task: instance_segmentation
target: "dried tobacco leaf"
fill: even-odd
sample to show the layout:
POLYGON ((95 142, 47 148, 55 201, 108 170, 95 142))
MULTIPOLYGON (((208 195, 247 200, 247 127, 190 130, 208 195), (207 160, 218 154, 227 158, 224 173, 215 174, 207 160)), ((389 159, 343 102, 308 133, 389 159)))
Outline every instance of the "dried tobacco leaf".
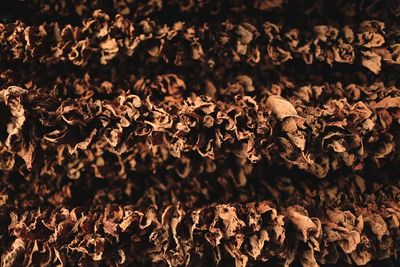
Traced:
MULTIPOLYGON (((237 95, 228 102, 220 102, 204 96, 194 96, 185 99, 178 95, 179 101, 170 101, 167 97, 164 102, 156 103, 148 98, 142 101, 138 95, 122 93, 115 101, 103 100, 77 100, 67 99, 63 101, 53 100, 53 111, 47 113, 43 103, 34 99, 41 99, 42 94, 32 95, 21 106, 30 106, 30 116, 44 124, 53 127, 49 133, 42 130, 43 141, 30 143, 28 139, 22 139, 14 146, 5 145, 7 156, 3 161, 4 170, 11 170, 16 155, 20 157, 26 162, 26 168, 30 169, 36 154, 48 155, 43 165, 37 165, 36 168, 48 168, 47 163, 59 170, 66 169, 70 174, 70 178, 78 179, 80 171, 87 164, 92 167, 97 177, 102 177, 101 172, 104 160, 96 150, 106 150, 113 154, 117 155, 122 174, 136 166, 130 159, 140 142, 148 145, 146 154, 154 157, 160 149, 174 157, 179 157, 194 150, 205 158, 223 157, 228 150, 240 157, 254 163, 264 158, 299 167, 322 178, 331 170, 335 170, 344 165, 358 171, 367 160, 374 160, 379 167, 395 157, 397 144, 395 139, 397 100, 400 91, 394 87, 390 87, 390 95, 386 97, 384 91, 370 100, 368 94, 361 96, 368 102, 360 102, 361 95, 353 100, 354 93, 349 93, 346 99, 341 90, 338 99, 331 99, 316 106, 309 101, 310 95, 304 95, 309 88, 320 94, 317 87, 300 87, 288 100, 280 96, 272 95, 259 102, 250 97, 237 95), (57 160, 52 161, 52 152, 57 150, 57 160), (350 128, 359 129, 357 134, 348 132, 350 128), (84 124, 90 124, 91 128, 82 129, 84 124), (209 138, 206 142, 203 137, 206 132, 209 138), (376 139, 368 138, 373 133, 376 139), (375 117, 375 112, 379 113, 381 117, 375 117), (41 150, 35 150, 40 146, 41 150)), ((367 90, 385 90, 377 84, 367 90)), ((351 84, 347 89, 354 90, 351 84)), ((171 93, 175 94, 175 88, 171 93)))
POLYGON ((10 265, 17 255, 21 255, 24 263, 30 261, 33 254, 45 256, 47 250, 40 251, 36 247, 53 248, 59 253, 49 254, 48 262, 59 262, 63 264, 72 264, 76 262, 98 263, 114 265, 122 261, 129 263, 146 261, 165 262, 172 266, 190 265, 194 260, 205 263, 210 261, 203 252, 211 249, 218 255, 226 252, 228 257, 234 258, 236 266, 246 266, 251 257, 252 262, 267 261, 275 257, 279 258, 282 266, 293 261, 284 255, 302 255, 302 266, 311 266, 326 263, 337 263, 338 259, 328 258, 328 249, 340 250, 357 264, 366 264, 385 250, 397 249, 392 241, 383 246, 381 242, 384 235, 387 241, 397 237, 396 226, 389 231, 390 224, 386 223, 382 217, 392 216, 398 220, 397 203, 389 200, 384 202, 360 206, 350 209, 333 208, 327 203, 316 212, 311 204, 309 208, 317 217, 309 217, 307 208, 296 205, 278 207, 273 203, 268 201, 240 204, 213 204, 191 211, 183 209, 179 204, 169 206, 162 211, 152 207, 142 211, 136 210, 131 206, 106 205, 95 210, 81 211, 76 208, 71 210, 65 209, 42 212, 38 210, 31 211, 19 216, 15 215, 14 222, 9 228, 15 239, 10 253, 3 255, 4 262, 10 265), (128 253, 134 244, 137 253, 132 254, 128 253), (88 224, 97 226, 87 233, 88 224), (367 247, 362 246, 366 239, 371 244, 367 247), (68 229, 72 230, 72 239, 68 238, 68 229), (297 235, 288 235, 295 228, 297 235), (301 243, 310 248, 303 251, 301 243), (300 245, 293 247, 292 241, 300 245), (42 237, 37 239, 39 232, 42 237), (65 250, 65 245, 71 249, 65 250))
POLYGON ((78 0, 44 1, 6 3, 0 15, 0 253, 2 266, 151 266, 262 266, 398 266, 400 217, 399 148, 400 94, 398 79, 400 51, 398 17, 400 11, 398 1, 363 0, 359 1, 304 1, 258 0, 254 1, 174 0, 137 1, 129 0, 97 1, 78 0))
MULTIPOLYGON (((220 61, 222 55, 225 61, 227 56, 233 62, 246 62, 253 65, 263 61, 279 65, 297 58, 302 59, 308 64, 312 64, 314 59, 327 63, 332 66, 334 62, 353 64, 356 58, 362 58, 362 64, 376 74, 380 71, 381 58, 374 50, 379 49, 380 53, 391 54, 392 46, 386 45, 397 40, 384 31, 385 26, 384 22, 367 20, 360 23, 358 35, 354 38, 351 28, 347 26, 340 30, 332 26, 326 25, 317 25, 307 32, 299 32, 294 29, 282 30, 282 26, 269 22, 264 22, 261 27, 247 22, 235 25, 228 21, 218 25, 205 24, 197 27, 184 22, 176 22, 172 25, 159 25, 154 21, 143 20, 137 24, 118 13, 112 20, 108 14, 100 10, 95 10, 91 18, 83 19, 82 26, 73 27, 69 25, 61 26, 57 23, 43 24, 39 26, 28 26, 21 22, 0 25, 1 31, 0 40, 2 53, 7 60, 37 61, 42 63, 51 64, 62 62, 71 62, 76 65, 85 66, 91 62, 98 62, 102 64, 110 64, 115 57, 130 57, 138 53, 145 53, 155 59, 181 66, 194 60, 214 65, 220 61), (178 49, 180 45, 191 47, 191 51, 178 49), (213 43, 206 42, 211 39, 217 41, 213 43), (38 32, 34 37, 30 32, 38 32), (22 32, 27 36, 22 38, 22 32), (289 41, 291 45, 284 44, 289 41)), ((390 64, 397 64, 396 61, 384 61, 390 64)))

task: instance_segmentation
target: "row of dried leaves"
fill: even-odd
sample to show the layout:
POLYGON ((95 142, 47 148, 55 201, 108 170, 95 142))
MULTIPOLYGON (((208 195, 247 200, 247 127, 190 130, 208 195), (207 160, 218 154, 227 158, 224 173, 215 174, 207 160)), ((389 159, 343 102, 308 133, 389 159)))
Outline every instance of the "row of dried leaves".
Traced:
MULTIPOLYGON (((18 169, 22 171, 34 170, 42 174, 66 171, 73 180, 79 178, 81 170, 90 167, 97 177, 102 177, 102 168, 107 165, 102 154, 107 153, 114 154, 123 178, 127 170, 134 170, 139 162, 149 158, 156 165, 172 157, 183 158, 189 152, 195 152, 205 158, 224 158, 226 154, 233 153, 243 161, 256 162, 262 159, 297 167, 312 173, 319 177, 325 177, 328 172, 346 166, 355 171, 362 169, 366 163, 371 162, 380 168, 385 162, 398 160, 400 89, 393 86, 388 87, 378 84, 365 87, 352 84, 345 88, 337 84, 329 86, 303 86, 295 89, 287 99, 267 91, 265 95, 260 94, 260 99, 235 91, 229 101, 219 101, 208 95, 193 95, 187 98, 170 96, 161 101, 153 101, 149 95, 144 99, 133 93, 122 91, 112 99, 95 99, 91 93, 75 98, 57 96, 57 87, 49 92, 33 87, 28 89, 12 86, 0 91, 0 107, 4 115, 0 134, 1 150, 0 169, 8 171, 18 169)), ((279 94, 279 85, 272 88, 279 94)))
MULTIPOLYGON (((378 182, 371 183, 359 176, 337 177, 339 181, 328 181, 317 185, 311 180, 300 180, 292 175, 289 179, 264 180, 267 199, 278 197, 272 200, 223 204, 217 204, 210 201, 202 206, 190 209, 178 200, 173 201, 161 208, 154 204, 147 205, 122 205, 110 204, 109 198, 86 207, 54 208, 15 209, 12 202, 7 200, 0 206, 2 227, 9 234, 0 236, 1 247, 7 249, 2 256, 2 266, 27 266, 32 264, 86 266, 126 266, 133 263, 140 264, 152 262, 165 263, 169 266, 231 264, 238 266, 253 266, 267 261, 274 266, 287 266, 292 263, 300 263, 304 266, 318 266, 322 264, 347 264, 364 265, 372 261, 399 257, 400 186, 397 182, 384 181, 377 177, 378 182)), ((110 187, 106 187, 110 195, 115 194, 110 187)), ((263 180, 263 176, 254 179, 263 180)))
POLYGON ((0 24, 0 49, 3 60, 21 60, 25 62, 32 62, 36 61, 49 64, 60 62, 71 62, 76 65, 84 66, 90 61, 110 64, 115 57, 130 57, 138 53, 145 53, 152 58, 177 65, 184 65, 188 62, 199 61, 211 67, 217 64, 225 64, 220 61, 245 62, 253 65, 265 61, 279 65, 298 57, 309 65, 316 61, 325 62, 330 65, 334 63, 361 64, 377 75, 380 71, 382 64, 400 64, 400 33, 396 24, 385 28, 385 23, 374 20, 361 21, 357 29, 351 29, 348 25, 340 29, 327 25, 317 25, 307 30, 293 29, 282 29, 282 25, 277 25, 268 21, 258 25, 247 23, 234 24, 228 21, 217 25, 205 23, 201 25, 191 25, 183 21, 169 25, 159 25, 148 19, 135 24, 118 13, 113 20, 104 11, 96 10, 91 18, 84 19, 81 26, 61 25, 57 23, 44 23, 38 26, 29 26, 19 21, 7 24, 0 24))

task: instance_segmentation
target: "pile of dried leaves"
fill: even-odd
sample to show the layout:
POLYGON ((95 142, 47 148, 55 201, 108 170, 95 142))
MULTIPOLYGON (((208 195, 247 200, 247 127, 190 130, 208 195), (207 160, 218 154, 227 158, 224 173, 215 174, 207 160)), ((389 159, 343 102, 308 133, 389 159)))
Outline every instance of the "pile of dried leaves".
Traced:
POLYGON ((147 1, 125 0, 68 0, 54 1, 33 0, 10 3, 0 11, 0 243, 1 266, 354 266, 399 266, 400 258, 400 2, 396 0, 375 1, 279 0, 226 1, 210 0, 157 0, 147 1))

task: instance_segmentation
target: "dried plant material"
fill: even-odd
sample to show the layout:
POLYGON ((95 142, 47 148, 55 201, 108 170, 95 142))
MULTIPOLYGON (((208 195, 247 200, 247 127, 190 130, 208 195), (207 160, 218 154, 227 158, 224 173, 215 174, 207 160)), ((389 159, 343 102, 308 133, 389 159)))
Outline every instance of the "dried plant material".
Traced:
MULTIPOLYGON (((332 26, 326 25, 317 25, 305 32, 300 32, 295 29, 283 30, 281 25, 277 25, 270 22, 263 22, 262 27, 247 22, 235 25, 228 21, 218 25, 206 25, 196 26, 181 22, 177 22, 172 25, 159 25, 154 21, 149 20, 135 23, 119 14, 112 18, 106 13, 100 10, 95 10, 91 17, 83 20, 82 26, 72 27, 68 25, 62 26, 57 23, 44 24, 39 26, 28 26, 21 22, 0 25, 1 31, 0 40, 2 52, 8 60, 38 61, 42 63, 51 64, 69 61, 76 65, 85 66, 91 62, 98 62, 102 64, 110 64, 111 60, 117 57, 131 57, 138 53, 146 52, 155 59, 180 66, 188 64, 194 60, 204 63, 211 62, 217 63, 221 61, 221 57, 232 62, 246 62, 252 65, 262 62, 269 62, 279 65, 297 58, 304 60, 308 64, 312 64, 314 60, 325 62, 332 66, 334 62, 353 64, 357 58, 362 58, 362 64, 376 74, 380 71, 380 58, 373 49, 379 49, 381 54, 390 54, 393 46, 386 44, 391 43, 389 34, 388 43, 385 39, 384 23, 379 21, 362 21, 359 28, 360 33, 354 38, 351 28, 345 26, 340 30, 332 26), (192 47, 192 51, 179 50, 179 44, 192 47), (19 35, 28 31, 26 39, 19 35), (211 39, 216 39, 216 43, 206 43, 211 39), (365 50, 359 51, 356 46, 361 46, 365 50), (266 55, 262 56, 261 51, 266 51, 266 55), (34 41, 29 40, 34 37, 34 41), (289 46, 284 43, 289 42, 289 46)), ((398 61, 390 61, 392 65, 398 61)))
POLYGON ((24 252, 25 254, 25 242, 21 239, 17 238, 15 240, 11 246, 11 250, 2 256, 2 266, 15 266, 18 259, 17 258, 21 256, 24 252))
POLYGON ((297 116, 297 112, 293 105, 290 102, 279 96, 271 96, 269 97, 268 97, 266 106, 276 115, 279 120, 283 120, 287 117, 293 117, 297 116))
MULTIPOLYGON (((30 106, 30 116, 35 117, 38 123, 52 127, 48 132, 42 131, 43 139, 38 138, 32 143, 15 129, 25 127, 34 127, 34 120, 27 124, 22 120, 18 127, 12 127, 18 138, 12 134, 4 137, 2 170, 31 169, 34 159, 46 154, 46 161, 36 163, 36 169, 44 169, 66 170, 71 178, 77 179, 85 166, 92 166, 96 177, 102 177, 101 171, 104 160, 95 156, 98 152, 105 149, 111 153, 119 156, 120 173, 124 178, 136 165, 128 153, 138 153, 138 147, 144 143, 149 149, 141 152, 141 157, 156 157, 157 151, 163 150, 163 160, 154 160, 158 166, 172 157, 178 158, 191 152, 195 152, 203 158, 223 158, 228 151, 233 152, 237 157, 254 163, 264 159, 270 159, 290 167, 294 165, 319 177, 324 177, 331 170, 338 170, 344 165, 358 171, 367 161, 375 162, 378 168, 396 157, 397 144, 394 138, 396 129, 387 127, 395 124, 400 94, 400 90, 395 87, 385 87, 378 83, 367 87, 351 84, 344 91, 342 86, 337 84, 323 89, 317 86, 306 86, 292 89, 288 99, 277 95, 261 96, 260 102, 249 96, 237 94, 232 98, 226 98, 226 102, 216 101, 209 97, 193 95, 185 99, 182 95, 187 89, 185 83, 179 77, 172 75, 157 76, 157 82, 152 84, 140 79, 136 85, 138 90, 165 95, 165 99, 159 103, 149 97, 141 100, 139 95, 122 93, 113 101, 105 100, 67 99, 63 101, 52 99, 52 111, 46 112, 47 104, 39 99, 47 98, 46 94, 37 93, 21 100, 19 113, 24 114, 23 106, 30 106), (312 102, 326 96, 336 98, 319 103, 312 102), (13 168, 15 160, 21 158, 24 163, 13 168), (358 129, 358 134, 350 134, 348 129, 358 129), (206 142, 202 137, 206 131, 209 138, 206 142), (15 139, 14 145, 7 144, 7 140, 15 139), (90 128, 81 128, 88 123, 90 128), (370 135, 376 136, 371 140, 370 135), (376 112, 381 116, 374 116, 376 112)), ((231 83, 229 91, 224 88, 217 90, 227 97, 236 91, 246 95, 246 88, 251 85, 251 77, 238 76, 238 83, 231 83)), ((3 92, 13 90, 18 87, 10 87, 3 92)))
POLYGON ((363 56, 362 61, 362 65, 369 69, 370 70, 374 73, 377 74, 381 71, 381 58, 377 53, 368 51, 362 52, 363 56))
MULTIPOLYGON (((292 103, 279 96, 270 96, 266 101, 265 110, 270 111, 271 115, 263 111, 265 106, 248 97, 237 97, 228 105, 203 96, 183 99, 171 106, 167 102, 155 105, 149 98, 141 101, 137 95, 122 95, 114 102, 98 100, 94 102, 83 100, 72 102, 68 100, 61 102, 59 107, 55 109, 58 119, 49 121, 44 117, 39 121, 47 125, 58 125, 58 128, 44 134, 41 152, 32 149, 39 143, 34 143, 26 147, 22 144, 29 144, 28 140, 19 141, 21 145, 7 151, 23 157, 29 170, 31 164, 29 159, 35 158, 36 153, 46 153, 58 149, 62 158, 53 162, 63 169, 68 166, 71 177, 78 178, 80 168, 97 160, 90 155, 97 149, 106 148, 116 154, 125 153, 134 147, 128 148, 127 143, 134 144, 132 138, 136 135, 136 143, 145 141, 153 150, 165 145, 171 156, 179 157, 190 151, 196 151, 203 157, 212 158, 223 156, 227 148, 242 158, 255 162, 263 158, 272 158, 314 173, 323 178, 329 170, 339 168, 341 163, 353 168, 364 163, 365 158, 389 159, 393 157, 392 149, 398 145, 389 138, 384 145, 386 152, 378 152, 373 148, 365 148, 365 144, 369 144, 373 141, 367 139, 367 133, 377 131, 366 126, 365 122, 380 125, 378 118, 372 116, 374 110, 399 108, 391 103, 387 105, 375 98, 369 106, 360 102, 348 103, 347 98, 329 101, 321 106, 304 108, 300 98, 291 98, 292 103), (363 135, 328 132, 322 132, 323 121, 330 121, 330 125, 345 129, 350 126, 362 129, 363 135), (272 140, 282 140, 268 155, 256 141, 268 137, 272 140), (321 173, 313 171, 317 158, 326 161, 325 171, 321 173), (78 126, 87 122, 96 127, 81 132, 78 126), (205 142, 201 140, 202 132, 206 130, 214 137, 205 142), (276 131, 270 128, 280 122, 283 134, 270 134, 276 131), (339 114, 350 114, 352 119, 342 120, 339 114), (233 141, 243 143, 244 147, 236 147, 229 143, 233 141), (305 134, 308 130, 313 132, 308 141, 305 134), (314 146, 321 146, 323 150, 313 151, 314 146), (131 132, 129 139, 123 133, 127 131, 131 132), (325 112, 319 113, 318 108, 324 108, 325 112), (334 159, 327 155, 333 152, 334 159), (24 151, 30 151, 27 158, 24 151), (239 120, 247 123, 238 124, 239 120), (204 128, 199 124, 205 122, 204 128), (296 109, 303 110, 299 114, 296 109), (315 119, 309 120, 314 115, 315 119)), ((32 99, 23 105, 42 112, 41 103, 32 99)), ((127 171, 131 167, 123 165, 123 170, 127 171)), ((46 168, 46 163, 38 168, 46 168)), ((120 159, 125 162, 125 155, 120 159)), ((387 97, 381 101, 389 101, 387 97)), ((3 162, 4 167, 9 163, 3 162)), ((382 135, 389 134, 384 131, 382 135)))
POLYGON ((398 77, 400 60, 399 25, 399 1, 245 0, 155 0, 145 1, 123 0, 102 1, 96 0, 11 1, 1 8, 0 18, 0 253, 2 266, 308 266, 399 266, 400 188, 399 148, 400 92, 398 77))
POLYGON ((184 2, 175 0, 157 0, 142 2, 127 0, 115 0, 111 2, 107 2, 96 0, 91 0, 53 1, 43 2, 39 0, 35 0, 28 3, 24 4, 24 8, 31 10, 35 14, 41 15, 52 14, 56 14, 59 16, 78 16, 85 17, 90 16, 92 12, 98 9, 106 10, 114 14, 120 14, 132 17, 136 19, 142 19, 159 14, 168 14, 168 11, 175 10, 183 14, 190 14, 203 11, 211 15, 218 14, 228 10, 235 14, 240 14, 240 11, 252 10, 259 11, 274 11, 284 6, 284 1, 280 0, 259 0, 254 3, 248 3, 245 1, 238 1, 230 0, 222 2, 218 2, 205 0, 197 1, 188 1, 184 2))
POLYGON ((4 143, 5 147, 11 147, 11 143, 12 137, 19 134, 25 121, 24 108, 21 104, 21 95, 27 92, 26 90, 18 87, 8 87, 8 88, 0 91, 0 98, 5 105, 7 106, 12 117, 8 124, 6 129, 8 136, 4 143))
MULTIPOLYGON (((167 206, 163 211, 153 207, 138 211, 132 206, 105 205, 94 210, 83 211, 77 208, 45 211, 33 210, 15 218, 9 229, 16 238, 12 246, 12 252, 3 255, 4 266, 12 266, 14 260, 19 254, 23 263, 28 263, 33 255, 42 255, 40 258, 48 262, 60 262, 64 264, 72 264, 84 261, 88 264, 97 262, 102 264, 113 265, 121 261, 132 264, 147 261, 167 263, 172 266, 192 265, 196 262, 210 263, 214 260, 206 256, 205 252, 209 250, 219 254, 224 252, 235 260, 235 266, 248 266, 250 258, 255 262, 267 262, 276 256, 282 263, 289 263, 286 255, 302 255, 302 266, 311 266, 327 263, 334 264, 338 262, 339 249, 356 264, 366 264, 383 251, 397 249, 391 238, 397 238, 396 227, 382 218, 399 218, 398 204, 390 199, 385 202, 359 206, 353 209, 333 208, 327 203, 320 207, 320 211, 314 213, 315 218, 308 215, 307 206, 290 205, 283 209, 268 201, 263 201, 238 204, 212 204, 193 210, 185 210, 179 204, 167 206), (51 254, 45 251, 50 247, 59 252, 51 254), (370 239, 370 250, 362 244, 370 239), (127 253, 132 246, 136 247, 136 253, 127 253), (303 251, 300 244, 310 248, 303 251), (293 228, 297 235, 290 234, 293 228), (333 255, 328 251, 337 251, 333 255), (38 247, 47 248, 40 251, 38 247), (39 232, 42 237, 38 241, 39 232), (372 246, 379 250, 373 251, 372 246), (65 250, 65 245, 71 249, 65 250), (386 244, 382 244, 384 237, 386 244)), ((310 211, 314 209, 309 205, 310 211)))

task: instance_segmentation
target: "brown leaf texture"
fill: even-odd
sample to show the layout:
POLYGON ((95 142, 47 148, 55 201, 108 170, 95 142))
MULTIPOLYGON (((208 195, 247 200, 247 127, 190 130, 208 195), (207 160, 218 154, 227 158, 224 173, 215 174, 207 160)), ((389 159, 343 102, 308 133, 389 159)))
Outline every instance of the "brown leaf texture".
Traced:
POLYGON ((389 240, 398 237, 388 230, 391 226, 381 218, 389 215, 399 219, 394 209, 398 209, 396 202, 388 202, 377 204, 376 208, 366 207, 361 210, 344 210, 326 207, 326 216, 317 212, 315 216, 325 216, 322 220, 317 217, 309 217, 306 207, 296 206, 286 206, 286 213, 281 213, 273 202, 262 202, 239 204, 213 204, 194 210, 184 210, 179 204, 166 207, 164 211, 156 209, 152 212, 135 210, 132 206, 108 205, 100 209, 100 213, 91 210, 83 211, 63 209, 43 212, 34 210, 17 217, 9 229, 16 238, 10 251, 3 255, 4 266, 13 266, 13 262, 19 255, 25 264, 31 253, 45 259, 46 250, 51 247, 59 252, 48 255, 48 262, 59 262, 63 264, 72 264, 76 262, 101 262, 115 265, 120 258, 119 247, 123 251, 131 246, 136 247, 136 254, 126 254, 120 259, 130 263, 146 260, 157 262, 164 261, 173 266, 189 265, 198 260, 208 262, 205 252, 210 249, 219 253, 225 253, 235 259, 235 266, 247 266, 250 261, 267 261, 274 256, 284 262, 286 257, 278 251, 285 249, 286 253, 300 253, 300 246, 292 246, 292 242, 308 244, 309 250, 304 251, 302 260, 303 266, 312 266, 327 262, 334 263, 339 259, 327 259, 329 250, 340 250, 351 257, 356 264, 367 264, 373 256, 366 259, 366 254, 379 256, 378 252, 372 249, 371 242, 375 243, 380 254, 387 249, 394 249, 394 242, 389 240), (29 237, 35 238, 39 232, 46 233, 40 240, 33 241, 29 237), (288 236, 292 226, 299 232, 296 236, 288 236), (371 246, 363 247, 363 241, 368 238, 371 246), (88 224, 97 226, 86 233, 88 224), (73 232, 72 239, 65 239, 69 231, 73 232), (122 241, 129 237, 132 241, 131 245, 122 241), (385 245, 381 243, 384 235, 387 241, 385 245), (250 223, 257 217, 257 224, 250 223), (74 257, 67 256, 74 251, 74 257), (106 243, 109 248, 105 250, 106 243), (65 250, 66 245, 70 250, 65 250))
MULTIPOLYGON (((1 31, 0 40, 2 53, 5 59, 12 61, 21 59, 25 61, 53 64, 64 62, 71 62, 76 65, 83 67, 92 62, 98 62, 103 65, 110 64, 117 57, 130 57, 138 53, 145 53, 149 56, 167 63, 171 62, 179 66, 186 65, 194 60, 205 63, 218 63, 223 55, 233 62, 246 62, 252 65, 261 62, 270 62, 276 66, 297 58, 303 60, 308 64, 318 61, 325 62, 332 66, 333 62, 353 64, 356 58, 361 58, 362 64, 377 75, 381 69, 381 57, 375 52, 376 48, 387 58, 393 57, 393 45, 387 45, 385 39, 384 22, 366 20, 360 23, 359 28, 360 32, 354 41, 352 29, 347 26, 341 29, 328 25, 316 25, 306 33, 299 32, 294 29, 282 30, 282 26, 269 22, 263 22, 262 26, 249 23, 232 24, 229 20, 218 25, 204 25, 197 27, 184 22, 176 22, 172 25, 159 25, 154 21, 150 20, 137 23, 117 13, 113 19, 105 11, 95 10, 91 17, 83 20, 82 25, 73 28, 69 25, 61 25, 57 23, 44 24, 39 26, 29 26, 21 22, 0 25, 1 31), (191 51, 180 51, 176 49, 181 43, 191 46, 191 51), (207 45, 210 36, 217 41, 207 45), (27 32, 24 39, 20 34, 27 32), (261 51, 266 51, 266 55, 261 55, 261 51), (291 42, 289 46, 284 42, 291 42), (358 46, 363 48, 360 52, 358 46)), ((383 63, 397 64, 397 60, 388 59, 383 63)))
POLYGON ((112 266, 224 266, 248 267, 257 266, 311 267, 326 266, 400 266, 400 83, 400 0, 337 0, 253 0, 146 0, 32 0, 28 1, 3 1, 0 7, 0 266, 74 266, 89 267, 112 266))

